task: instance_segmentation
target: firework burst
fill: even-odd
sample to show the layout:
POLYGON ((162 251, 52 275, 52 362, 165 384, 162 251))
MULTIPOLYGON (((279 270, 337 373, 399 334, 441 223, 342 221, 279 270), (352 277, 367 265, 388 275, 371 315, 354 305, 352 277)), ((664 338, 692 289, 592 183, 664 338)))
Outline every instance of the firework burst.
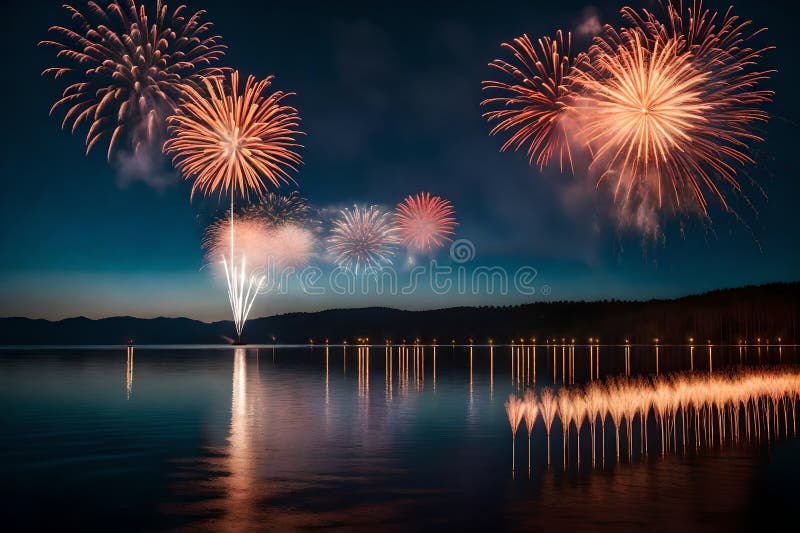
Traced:
POLYGON ((111 157, 112 152, 124 137, 135 151, 163 138, 164 120, 172 111, 187 89, 199 90, 202 77, 221 73, 222 69, 209 66, 222 58, 225 47, 219 43, 220 37, 209 34, 211 23, 201 21, 204 11, 187 14, 185 5, 172 10, 158 0, 153 18, 149 17, 146 8, 133 0, 114 0, 104 7, 93 1, 88 2, 88 16, 70 5, 63 5, 72 18, 72 27, 53 26, 49 30, 58 37, 39 43, 57 49, 56 57, 65 65, 48 68, 42 73, 57 78, 79 75, 79 79, 68 85, 51 109, 51 115, 57 108, 67 108, 61 128, 70 124, 73 134, 84 122, 89 128, 86 137, 87 154, 103 137, 109 137, 107 157, 111 157))
POLYGON ((413 250, 426 253, 443 246, 452 239, 457 222, 453 216, 454 210, 450 202, 427 192, 423 192, 414 196, 409 196, 397 206, 395 213, 395 222, 401 238, 401 243, 413 250))
POLYGON ((185 179, 194 178, 192 194, 199 191, 206 196, 216 193, 230 195, 232 200, 237 195, 247 197, 251 191, 260 194, 266 193, 269 185, 276 187, 291 180, 289 170, 295 170, 302 161, 297 149, 296 137, 302 133, 298 129, 300 119, 296 109, 282 104, 283 100, 292 93, 276 92, 265 94, 271 84, 272 76, 258 82, 252 75, 248 77, 242 91, 238 71, 233 71, 228 78, 217 76, 203 80, 208 97, 192 87, 186 89, 186 102, 180 106, 178 113, 168 119, 171 136, 164 145, 164 150, 173 157, 173 162, 185 179))
POLYGON ((383 211, 375 205, 365 208, 355 206, 351 209, 343 209, 340 213, 339 218, 335 220, 328 241, 328 251, 339 266, 357 273, 361 270, 377 269, 386 264, 392 264, 391 256, 395 253, 399 238, 396 228, 393 226, 390 213, 383 211))
POLYGON ((514 39, 513 43, 501 44, 513 54, 515 61, 511 63, 499 58, 488 64, 505 75, 505 80, 483 82, 484 90, 497 90, 503 95, 485 99, 480 105, 499 107, 483 114, 489 122, 496 122, 490 134, 511 133, 501 149, 526 149, 530 164, 535 162, 541 170, 556 157, 562 170, 566 162, 573 171, 572 150, 570 146, 570 138, 564 121, 572 98, 574 80, 571 76, 572 69, 584 62, 585 56, 581 54, 576 57, 571 56, 571 34, 566 34, 566 41, 562 32, 558 31, 555 38, 543 37, 535 45, 527 35, 514 39))
POLYGON ((697 151, 693 146, 698 131, 706 126, 705 114, 711 110, 712 104, 703 99, 703 86, 707 84, 710 74, 696 70, 687 56, 677 53, 678 41, 655 42, 650 49, 645 36, 636 30, 626 33, 613 48, 615 53, 609 53, 599 46, 594 49, 592 76, 582 80, 589 91, 592 104, 587 107, 583 129, 587 141, 595 147, 593 167, 601 166, 601 180, 613 175, 616 179, 615 197, 624 186, 628 196, 639 182, 652 186, 661 204, 662 179, 666 178, 676 191, 684 178, 692 179, 693 171, 698 170, 697 151))
POLYGON ((615 181, 615 198, 624 190, 624 199, 651 202, 659 208, 664 204, 664 187, 670 192, 670 203, 676 205, 697 205, 704 214, 707 210, 706 190, 716 197, 726 210, 728 205, 719 183, 726 183, 735 190, 741 190, 736 175, 737 168, 754 162, 748 154, 748 143, 762 140, 749 129, 754 123, 766 121, 769 116, 757 106, 771 100, 772 92, 758 89, 758 84, 769 77, 769 71, 756 71, 752 67, 766 49, 752 50, 743 44, 756 33, 746 33, 750 21, 740 21, 729 12, 723 18, 704 9, 697 1, 685 19, 680 9, 668 3, 669 26, 662 24, 649 12, 638 13, 627 7, 622 13, 632 26, 619 31, 607 27, 590 50, 591 62, 585 63, 576 75, 577 82, 586 93, 581 133, 593 151, 593 167, 599 170, 600 180, 611 178, 615 181))
POLYGON ((260 197, 258 202, 245 208, 245 212, 264 219, 273 226, 290 223, 301 224, 307 224, 311 216, 312 210, 306 199, 300 195, 298 191, 293 191, 287 195, 282 195, 272 192, 267 193, 260 197))

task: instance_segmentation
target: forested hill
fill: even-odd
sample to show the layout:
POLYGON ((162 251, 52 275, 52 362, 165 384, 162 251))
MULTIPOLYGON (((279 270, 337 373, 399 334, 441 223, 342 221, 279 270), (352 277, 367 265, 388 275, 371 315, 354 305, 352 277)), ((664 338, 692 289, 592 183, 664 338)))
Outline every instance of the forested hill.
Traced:
MULTIPOLYGON (((626 338, 636 342, 651 342, 655 336, 666 342, 685 342, 688 337, 717 342, 736 342, 740 339, 781 338, 784 343, 800 341, 800 282, 792 282, 722 290, 670 300, 569 302, 544 302, 504 307, 461 307, 422 311, 406 311, 388 308, 337 309, 311 313, 293 313, 253 319, 247 323, 243 340, 253 343, 306 343, 311 339, 318 343, 327 338, 332 344, 365 336, 377 343, 415 339, 465 343, 471 338, 478 344, 492 338, 499 343, 507 343, 513 338, 536 338, 568 337, 584 341, 589 337, 599 337, 603 343, 623 342, 626 338)), ((207 323, 186 318, 154 318, 114 317, 101 319, 73 318, 56 321, 12 317, 0 319, 0 345, 47 344, 125 344, 131 338, 136 344, 221 343, 230 342, 234 329, 231 321, 207 323)))

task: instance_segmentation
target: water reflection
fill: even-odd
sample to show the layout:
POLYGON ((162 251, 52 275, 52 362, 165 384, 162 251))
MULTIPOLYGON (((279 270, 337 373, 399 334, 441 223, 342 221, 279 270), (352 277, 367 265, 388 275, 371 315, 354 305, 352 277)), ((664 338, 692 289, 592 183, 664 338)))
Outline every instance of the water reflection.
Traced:
MULTIPOLYGON (((6 530, 69 529, 111 521, 135 530, 387 529, 387 524, 406 530, 464 529, 499 530, 514 528, 618 531, 627 526, 657 530, 691 530, 697 523, 732 526, 727 530, 756 529, 746 516, 792 517, 800 450, 795 421, 797 394, 771 380, 742 400, 736 395, 749 388, 729 376, 768 375, 739 366, 798 363, 797 347, 711 346, 701 343, 693 347, 659 345, 659 377, 655 380, 655 345, 591 346, 568 342, 562 343, 535 344, 527 339, 510 350, 507 345, 418 346, 417 375, 423 386, 415 388, 413 343, 406 344, 407 359, 395 345, 364 347, 350 346, 331 345, 303 348, 262 349, 135 348, 121 362, 122 349, 0 351, 0 402, 9 407, 2 414, 3 439, 0 448, 4 512, 18 515, 6 530), (502 403, 512 391, 523 405, 535 393, 535 412, 522 411, 520 441, 508 455, 509 423, 502 403), (724 382, 727 394, 700 396, 694 384, 724 382), (608 395, 612 383, 620 389, 613 396, 634 398, 612 409, 608 395), (518 451, 515 481, 508 475, 510 456, 518 451), (639 381, 651 384, 643 401, 635 395, 639 381), (131 401, 119 390, 123 365, 131 401), (35 519, 46 515, 59 523, 39 525, 35 519), (553 344, 558 379, 553 382, 553 344), (695 366, 692 375, 674 373, 695 366), (399 378, 409 385, 400 394, 399 378), (548 445, 552 467, 546 470, 548 445), (133 360, 137 389, 133 395, 133 360)), ((786 367, 769 371, 780 376, 798 371, 786 367)))
MULTIPOLYGON (((557 418, 562 434, 563 467, 566 471, 569 459, 570 436, 574 434, 577 447, 576 464, 580 465, 580 445, 582 428, 587 427, 591 443, 593 466, 596 461, 596 424, 602 428, 602 450, 599 462, 605 463, 605 427, 610 426, 615 447, 615 461, 619 463, 621 439, 625 437, 625 456, 631 461, 635 450, 641 458, 649 452, 648 433, 653 425, 660 440, 655 443, 662 456, 669 452, 686 452, 690 448, 697 450, 747 441, 760 441, 796 435, 796 404, 800 396, 800 375, 793 369, 752 369, 714 375, 710 364, 708 374, 679 374, 649 378, 612 377, 604 383, 592 381, 585 387, 563 387, 556 393, 549 387, 543 388, 538 396, 529 388, 522 399, 513 392, 505 403, 505 409, 512 432, 512 447, 521 421, 525 417, 529 442, 535 422, 540 418, 545 428, 548 451, 546 464, 550 464, 550 429, 557 418)), ((515 454, 512 452, 512 476, 515 469, 515 454)))
MULTIPOLYGON (((465 507, 464 496, 477 488, 496 493, 490 509, 513 508, 522 500, 532 506, 553 500, 555 494, 579 502, 578 492, 549 483, 554 479, 584 480, 594 476, 588 466, 602 466, 608 474, 624 466, 629 477, 646 478, 652 462, 699 455, 694 450, 733 448, 733 444, 765 442, 795 432, 794 416, 798 390, 784 387, 776 402, 765 390, 736 380, 754 376, 773 385, 785 382, 768 376, 795 376, 791 371, 740 371, 729 375, 731 365, 740 363, 739 349, 700 346, 697 354, 687 346, 603 346, 602 368, 599 346, 552 342, 545 346, 525 342, 512 347, 471 345, 447 350, 417 344, 325 346, 325 351, 278 350, 273 363, 268 355, 259 371, 256 350, 234 349, 232 380, 229 366, 226 381, 232 384, 226 447, 211 448, 211 458, 197 465, 193 475, 206 480, 196 523, 215 531, 234 521, 254 530, 280 516, 277 528, 352 526, 354 518, 374 529, 390 517, 422 516, 431 508, 465 507), (512 476, 522 479, 527 451, 527 479, 512 484, 535 493, 508 492, 508 433, 501 401, 493 400, 496 388, 501 399, 514 390, 507 417, 515 429, 525 423, 528 439, 516 460, 516 430, 512 443, 512 476), (674 367, 694 365, 694 355, 699 355, 701 374, 673 374, 674 367), (552 475, 541 477, 546 446, 546 464, 553 462, 552 475), (745 400, 736 400, 731 393, 750 390, 745 400), (383 371, 383 393, 373 385, 383 371), (658 370, 658 377, 629 377, 658 370), (714 361, 706 367, 706 356, 714 361)), ((692 488, 692 478, 660 480, 658 489, 692 488)), ((181 485, 175 492, 197 496, 198 486, 181 485)), ((743 361, 757 362, 758 349, 743 350, 743 361)), ((478 509, 464 516, 476 517, 478 509)))
POLYGON ((126 397, 129 401, 131 396, 133 383, 133 375, 134 353, 134 346, 127 346, 126 377, 126 397))
POLYGON ((370 346, 358 346, 357 352, 358 372, 358 389, 359 395, 362 399, 368 397, 369 393, 369 360, 370 346))

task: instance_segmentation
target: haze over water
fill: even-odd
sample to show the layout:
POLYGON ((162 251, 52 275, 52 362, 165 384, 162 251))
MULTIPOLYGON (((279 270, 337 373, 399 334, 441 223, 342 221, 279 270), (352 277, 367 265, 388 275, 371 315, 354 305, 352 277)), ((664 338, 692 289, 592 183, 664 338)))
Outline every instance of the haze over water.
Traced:
MULTIPOLYGON (((208 530, 316 527, 375 528, 445 527, 511 529, 617 530, 621 528, 745 531, 789 515, 800 470, 800 446, 789 425, 788 436, 705 447, 697 451, 638 454, 615 461, 612 425, 606 424, 606 456, 592 468, 588 430, 581 434, 581 464, 578 468, 573 430, 568 466, 564 472, 561 431, 557 421, 551 436, 552 465, 546 467, 546 436, 541 420, 534 428, 531 474, 527 473, 527 435, 523 424, 517 436, 516 471, 512 477, 511 436, 503 404, 510 393, 547 386, 562 386, 565 367, 561 350, 538 346, 536 379, 512 364, 509 346, 437 347, 435 365, 432 346, 416 349, 353 346, 205 348, 0 349, 0 490, 4 523, 24 527, 208 530)), ((664 374, 693 368, 698 375, 721 374, 732 368, 784 365, 791 372, 799 360, 796 347, 714 347, 698 346, 659 347, 658 372, 664 374)), ((655 374, 655 347, 633 347, 627 366, 624 346, 600 347, 600 376, 655 374)), ((590 380, 589 346, 574 348, 574 371, 566 378, 576 386, 590 380)), ((658 429, 648 427, 655 443, 658 429)))

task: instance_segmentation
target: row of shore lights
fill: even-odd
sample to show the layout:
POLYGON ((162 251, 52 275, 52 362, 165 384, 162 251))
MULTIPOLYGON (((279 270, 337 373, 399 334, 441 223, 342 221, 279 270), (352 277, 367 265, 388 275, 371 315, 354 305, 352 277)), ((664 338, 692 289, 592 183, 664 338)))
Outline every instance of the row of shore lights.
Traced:
MULTIPOLYGON (((358 337, 355 342, 360 345, 365 345, 369 344, 369 338, 365 337, 358 337)), ((770 344, 769 339, 759 337, 754 344, 759 345, 766 345, 770 344)), ((576 339, 572 338, 568 339, 563 337, 560 340, 561 345, 568 344, 575 344, 576 339)), ((596 345, 600 345, 600 339, 595 337, 588 337, 588 344, 596 345)), ((524 345, 527 339, 523 338, 511 340, 510 344, 513 345, 517 344, 524 345)), ((546 345, 559 344, 559 339, 557 338, 546 339, 546 345)), ((748 341, 745 339, 738 339, 738 346, 748 345, 748 341)), ((657 337, 652 340, 654 345, 663 344, 662 339, 657 337)), ((688 341, 690 345, 703 344, 699 342, 696 343, 694 337, 689 337, 688 341)), ((416 345, 422 344, 420 338, 415 338, 413 344, 416 345)), ((432 338, 432 345, 438 345, 438 338, 432 338)), ((531 344, 536 344, 537 339, 533 337, 529 339, 531 344)), ((385 341, 386 345, 391 345, 392 341, 388 337, 385 341)), ((706 344, 710 346, 714 344, 711 339, 707 339, 706 344)), ((475 343, 473 338, 469 338, 468 342, 471 346, 475 343)), ((309 339, 309 345, 315 345, 315 339, 309 339)), ((777 337, 777 344, 782 344, 782 337, 777 337)), ((487 343, 493 346, 494 340, 489 338, 487 343)), ((328 338, 324 338, 324 344, 327 345, 330 343, 328 338)), ((631 344, 630 340, 626 338, 624 342, 627 345, 631 344)), ((451 344, 456 346, 456 340, 451 338, 451 344)), ((408 344, 406 339, 402 339, 402 345, 408 344)), ((348 341, 344 340, 342 344, 347 345, 348 341)))

